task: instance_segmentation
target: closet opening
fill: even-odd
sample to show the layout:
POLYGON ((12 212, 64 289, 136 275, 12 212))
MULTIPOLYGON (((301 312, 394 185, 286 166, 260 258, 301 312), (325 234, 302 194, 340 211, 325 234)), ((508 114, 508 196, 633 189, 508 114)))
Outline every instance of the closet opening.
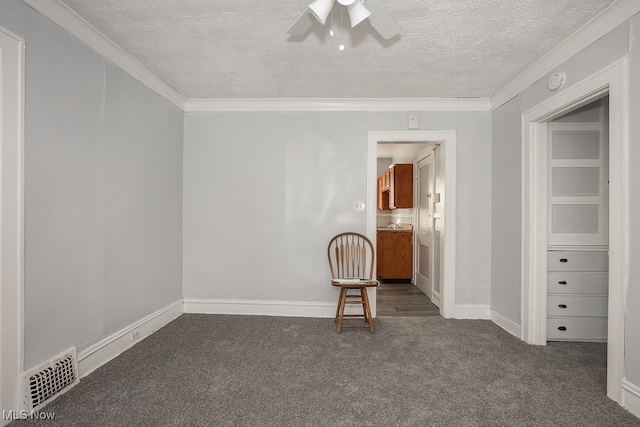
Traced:
POLYGON ((628 249, 626 228, 629 221, 626 206, 628 187, 627 142, 625 120, 628 91, 624 84, 628 64, 623 58, 523 113, 522 154, 522 296, 521 315, 522 339, 531 344, 546 345, 549 340, 594 341, 605 342, 607 396, 620 404, 623 398, 624 346, 624 315, 628 249), (600 115, 601 121, 592 120, 600 115))
POLYGON ((547 257, 547 341, 607 342, 609 211, 609 98, 606 96, 565 114, 547 123, 546 155, 543 161, 543 167, 546 171, 547 257))

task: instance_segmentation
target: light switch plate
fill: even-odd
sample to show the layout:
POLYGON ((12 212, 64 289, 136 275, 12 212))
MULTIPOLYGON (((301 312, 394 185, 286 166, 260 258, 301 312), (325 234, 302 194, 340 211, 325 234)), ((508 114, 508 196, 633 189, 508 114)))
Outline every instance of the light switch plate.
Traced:
POLYGON ((361 200, 355 200, 353 203, 353 210, 356 211, 364 211, 365 209, 365 202, 361 200))

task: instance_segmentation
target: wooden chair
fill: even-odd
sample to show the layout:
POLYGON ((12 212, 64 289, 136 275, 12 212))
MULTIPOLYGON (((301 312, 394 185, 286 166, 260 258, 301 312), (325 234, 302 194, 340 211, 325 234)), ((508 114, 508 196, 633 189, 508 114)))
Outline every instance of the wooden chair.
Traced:
POLYGON ((369 328, 373 335, 374 327, 366 288, 379 286, 379 282, 373 278, 375 252, 371 241, 364 235, 353 232, 346 232, 333 237, 328 246, 328 256, 332 279, 332 285, 340 288, 338 304, 335 319, 337 323, 337 332, 341 334, 342 328, 369 328), (352 304, 362 305, 363 314, 344 314, 346 305, 352 304), (348 324, 343 324, 343 319, 349 317, 364 318, 364 323, 348 324))

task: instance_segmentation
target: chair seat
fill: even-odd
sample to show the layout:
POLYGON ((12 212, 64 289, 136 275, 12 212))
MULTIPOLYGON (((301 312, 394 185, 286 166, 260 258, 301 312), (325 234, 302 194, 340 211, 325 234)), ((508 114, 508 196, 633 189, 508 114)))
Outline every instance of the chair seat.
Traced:
POLYGON ((353 289, 357 289, 365 287, 375 287, 379 285, 379 283, 377 280, 359 279, 358 278, 358 282, 351 282, 350 279, 332 279, 332 285, 338 287, 343 287, 353 289))

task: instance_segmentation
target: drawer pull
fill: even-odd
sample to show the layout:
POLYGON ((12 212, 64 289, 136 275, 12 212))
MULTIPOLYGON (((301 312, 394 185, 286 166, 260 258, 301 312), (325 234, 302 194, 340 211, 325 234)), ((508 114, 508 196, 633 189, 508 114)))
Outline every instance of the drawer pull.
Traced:
POLYGON ((565 258, 561 258, 559 261, 562 263, 567 263, 568 261, 569 260, 565 258))
POLYGON ((563 281, 565 280, 557 282, 561 285, 566 285, 567 283, 567 281, 563 281))
POLYGON ((561 308, 567 308, 567 305, 565 304, 559 304, 558 307, 561 308))
POLYGON ((566 331, 567 328, 565 326, 561 326, 557 328, 559 329, 558 330, 562 331, 566 331))

